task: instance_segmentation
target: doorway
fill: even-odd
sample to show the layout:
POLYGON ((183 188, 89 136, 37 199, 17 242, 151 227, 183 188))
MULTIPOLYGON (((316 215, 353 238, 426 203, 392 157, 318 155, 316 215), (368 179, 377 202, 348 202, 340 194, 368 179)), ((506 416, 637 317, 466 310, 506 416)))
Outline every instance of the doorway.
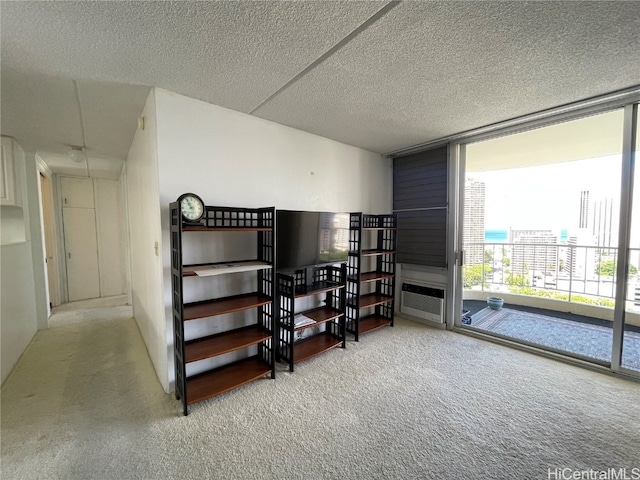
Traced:
POLYGON ((99 178, 62 176, 60 180, 61 221, 63 232, 64 250, 65 282, 67 289, 66 299, 70 302, 123 295, 127 287, 126 270, 124 213, 121 181, 99 178))
POLYGON ((60 292, 58 286, 58 274, 56 248, 55 211, 54 208, 53 191, 51 178, 39 172, 42 220, 44 243, 45 269, 46 269, 48 298, 48 317, 52 308, 60 305, 60 292))

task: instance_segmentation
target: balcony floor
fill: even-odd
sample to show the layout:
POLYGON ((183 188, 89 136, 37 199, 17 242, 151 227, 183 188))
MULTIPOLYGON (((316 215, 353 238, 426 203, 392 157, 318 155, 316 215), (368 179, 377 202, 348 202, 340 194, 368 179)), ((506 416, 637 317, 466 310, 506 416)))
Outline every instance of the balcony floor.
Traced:
MULTIPOLYGON (((463 309, 468 311, 472 318, 470 327, 498 334, 510 338, 608 363, 611 361, 612 323, 604 320, 567 313, 543 309, 507 304, 499 311, 489 310, 484 301, 464 300, 463 309)), ((633 370, 640 371, 640 328, 630 325, 625 328, 622 365, 633 370)))

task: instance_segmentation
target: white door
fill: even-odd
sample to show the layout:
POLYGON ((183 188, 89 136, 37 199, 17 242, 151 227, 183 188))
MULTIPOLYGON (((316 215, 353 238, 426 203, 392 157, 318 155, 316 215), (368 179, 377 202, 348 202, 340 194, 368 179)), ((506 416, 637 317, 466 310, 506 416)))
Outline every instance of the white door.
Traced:
POLYGON ((61 177, 62 206, 65 208, 70 207, 95 208, 93 181, 91 178, 70 177, 61 177))
POLYGON ((122 191, 120 182, 112 180, 96 179, 95 184, 96 212, 98 239, 99 264, 101 287, 101 293, 103 297, 125 294, 125 266, 124 247, 121 200, 122 191))
POLYGON ((69 301, 74 301, 100 297, 100 288, 95 213, 95 208, 63 208, 63 219, 65 243, 65 250, 68 290, 69 301))

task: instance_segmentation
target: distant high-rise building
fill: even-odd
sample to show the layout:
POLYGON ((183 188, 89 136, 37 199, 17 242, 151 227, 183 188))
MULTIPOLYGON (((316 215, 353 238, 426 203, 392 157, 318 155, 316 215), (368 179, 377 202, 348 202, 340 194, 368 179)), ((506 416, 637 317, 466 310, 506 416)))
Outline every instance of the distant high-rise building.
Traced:
POLYGON ((612 254, 608 249, 617 247, 617 222, 614 216, 614 210, 617 216, 617 209, 612 198, 601 198, 594 200, 590 195, 590 191, 581 191, 578 230, 569 235, 565 261, 565 272, 571 274, 574 278, 583 279, 595 278, 598 259, 612 254))
POLYGON ((484 263, 485 220, 485 183, 468 179, 465 184, 464 217, 463 240, 465 252, 465 264, 470 265, 480 264, 484 263))
POLYGON ((612 248, 617 248, 617 207, 614 203, 613 198, 609 197, 594 199, 590 198, 590 191, 580 191, 580 205, 578 229, 583 230, 589 229, 596 240, 596 245, 603 247, 612 248))
POLYGON ((565 272, 570 274, 577 279, 585 279, 592 278, 595 274, 597 254, 597 248, 593 248, 596 242, 595 237, 586 230, 582 229, 576 234, 570 235, 568 242, 568 248, 566 251, 565 272))
POLYGON ((513 243, 511 255, 511 269, 514 274, 527 275, 548 274, 556 274, 558 258, 557 236, 552 230, 510 230, 510 243, 513 243))
POLYGON ((612 198, 604 198, 593 202, 593 217, 592 234, 596 239, 598 247, 617 248, 617 232, 613 225, 617 226, 617 222, 614 216, 614 202, 612 198))
POLYGON ((584 229, 588 228, 589 201, 589 191, 581 191, 580 198, 580 208, 579 229, 584 229))

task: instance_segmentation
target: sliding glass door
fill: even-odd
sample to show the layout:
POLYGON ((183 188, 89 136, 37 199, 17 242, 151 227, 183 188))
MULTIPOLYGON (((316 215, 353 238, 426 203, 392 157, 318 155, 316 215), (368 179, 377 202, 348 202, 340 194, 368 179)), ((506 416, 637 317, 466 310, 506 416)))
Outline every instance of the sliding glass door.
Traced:
POLYGON ((459 144, 458 216, 457 229, 458 249, 465 253, 458 257, 455 279, 457 296, 454 300, 455 322, 458 327, 588 361, 633 375, 640 372, 640 190, 633 196, 634 189, 640 189, 640 173, 634 169, 629 143, 637 136, 638 109, 633 111, 633 122, 629 121, 631 107, 626 106, 528 128, 521 132, 459 144), (629 134, 632 123, 635 135, 629 134))

